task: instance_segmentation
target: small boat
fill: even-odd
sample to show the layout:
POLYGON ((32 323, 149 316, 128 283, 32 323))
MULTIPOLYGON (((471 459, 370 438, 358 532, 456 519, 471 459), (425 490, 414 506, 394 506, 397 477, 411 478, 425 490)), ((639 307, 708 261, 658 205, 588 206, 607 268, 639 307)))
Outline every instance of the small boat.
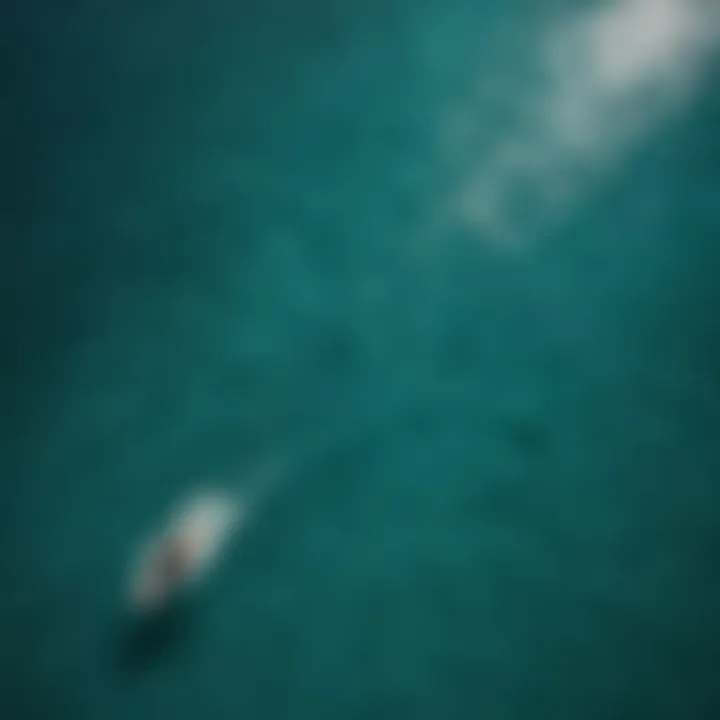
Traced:
POLYGON ((182 505, 173 516, 164 532, 152 540, 143 548, 131 578, 129 597, 131 608, 137 612, 150 613, 162 610, 183 588, 201 579, 218 559, 230 536, 244 515, 243 507, 237 499, 225 494, 204 492, 197 495, 182 505))

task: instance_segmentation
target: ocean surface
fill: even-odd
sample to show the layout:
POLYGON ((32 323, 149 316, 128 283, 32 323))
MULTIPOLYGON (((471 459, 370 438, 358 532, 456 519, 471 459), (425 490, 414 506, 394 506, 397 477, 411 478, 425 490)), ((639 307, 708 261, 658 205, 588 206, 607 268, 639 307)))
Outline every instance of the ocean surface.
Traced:
POLYGON ((0 7, 0 604, 0 717, 4 720, 286 720, 601 720, 717 718, 720 707, 720 84, 710 16, 699 1, 657 0, 652 23, 644 0, 622 1, 410 0, 6 0, 0 7), (129 615, 125 599, 134 553, 186 493, 206 485, 245 492, 257 509, 202 587, 147 622, 129 615))

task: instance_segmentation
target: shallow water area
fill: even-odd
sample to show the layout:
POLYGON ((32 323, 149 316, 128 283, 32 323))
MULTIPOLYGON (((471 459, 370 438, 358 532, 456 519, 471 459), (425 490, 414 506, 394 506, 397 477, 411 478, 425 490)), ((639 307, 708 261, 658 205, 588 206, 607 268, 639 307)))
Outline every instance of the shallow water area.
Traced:
POLYGON ((0 216, 0 712, 3 720, 293 719, 534 720, 650 718, 701 720, 718 716, 720 453, 720 244, 720 101, 713 3, 691 0, 514 1, 272 0, 98 3, 6 0, 0 7, 0 146, 9 171, 0 216), (149 615, 128 613, 128 589, 145 547, 179 537, 198 550, 187 568, 208 570, 149 615), (199 493, 219 488, 248 504, 227 538, 223 504, 185 515, 199 493))

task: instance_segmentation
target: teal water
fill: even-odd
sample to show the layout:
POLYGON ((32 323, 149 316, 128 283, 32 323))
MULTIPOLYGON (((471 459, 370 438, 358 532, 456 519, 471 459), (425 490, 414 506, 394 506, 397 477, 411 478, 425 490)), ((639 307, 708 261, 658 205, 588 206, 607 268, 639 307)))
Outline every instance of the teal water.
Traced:
MULTIPOLYGON (((442 140, 446 119, 481 77, 522 84, 532 69, 530 40, 546 17, 571 3, 419 2, 356 0, 58 3, 6 3, 0 13, 5 184, 0 259, 2 358, 0 539, 0 718, 166 718, 378 718, 711 718, 720 708, 717 550, 720 513, 720 287, 716 280, 720 259, 720 97, 710 84, 619 169, 558 222, 538 225, 520 204, 514 219, 523 241, 505 248, 481 228, 447 219, 461 161, 447 161, 442 140), (134 624, 123 611, 127 572, 134 548, 184 492, 208 478, 243 488, 268 461, 286 468, 271 494, 203 590, 150 625, 134 624)), ((494 106, 477 117, 479 147, 491 146, 510 121, 494 106)))

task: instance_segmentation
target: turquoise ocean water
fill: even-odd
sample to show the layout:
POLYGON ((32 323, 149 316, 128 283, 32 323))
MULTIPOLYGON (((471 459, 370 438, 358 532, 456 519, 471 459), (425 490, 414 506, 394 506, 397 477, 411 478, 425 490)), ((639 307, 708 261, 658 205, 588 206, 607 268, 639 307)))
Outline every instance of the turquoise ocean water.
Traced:
POLYGON ((0 9, 0 89, 4 187, 0 225, 0 481, 0 715, 4 720, 129 719, 601 719, 718 717, 719 695, 720 345, 720 97, 710 81, 562 214, 544 213, 537 189, 513 194, 511 240, 452 212, 469 166, 485 169, 503 137, 528 137, 518 105, 534 86, 536 41, 553 18, 592 3, 357 0, 7 1, 0 9), (184 493, 206 479, 233 488, 253 487, 266 463, 282 469, 259 511, 202 590, 150 624, 134 623, 122 606, 133 549, 184 493))

